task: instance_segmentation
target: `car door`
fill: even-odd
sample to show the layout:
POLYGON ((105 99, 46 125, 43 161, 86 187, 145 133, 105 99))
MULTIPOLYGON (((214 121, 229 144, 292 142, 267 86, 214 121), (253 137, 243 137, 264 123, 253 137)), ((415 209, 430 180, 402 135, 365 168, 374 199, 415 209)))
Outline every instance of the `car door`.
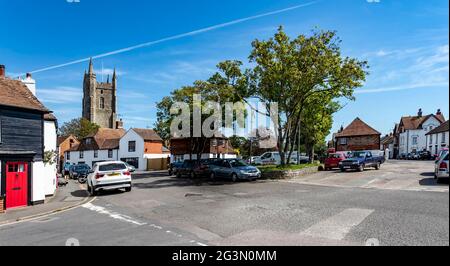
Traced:
POLYGON ((231 177, 232 173, 233 173, 233 169, 231 163, 228 161, 223 161, 223 177, 231 177))
POLYGON ((373 166, 375 165, 374 158, 371 152, 368 152, 366 158, 366 166, 373 166))

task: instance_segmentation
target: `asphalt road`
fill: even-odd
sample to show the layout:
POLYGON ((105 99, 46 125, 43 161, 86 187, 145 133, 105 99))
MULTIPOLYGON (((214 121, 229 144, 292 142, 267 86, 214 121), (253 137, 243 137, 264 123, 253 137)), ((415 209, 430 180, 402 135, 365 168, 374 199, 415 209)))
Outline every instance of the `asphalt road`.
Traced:
MULTIPOLYGON (((364 245, 368 244, 393 245, 449 245, 449 190, 437 192, 370 188, 315 185, 292 182, 242 182, 234 184, 225 182, 194 181, 168 177, 154 172, 154 174, 134 176, 134 190, 130 193, 109 193, 101 195, 91 203, 77 209, 38 220, 0 227, 0 245, 65 245, 68 239, 74 238, 82 245, 231 245, 364 245)), ((382 175, 384 171, 378 171, 374 175, 382 175)))

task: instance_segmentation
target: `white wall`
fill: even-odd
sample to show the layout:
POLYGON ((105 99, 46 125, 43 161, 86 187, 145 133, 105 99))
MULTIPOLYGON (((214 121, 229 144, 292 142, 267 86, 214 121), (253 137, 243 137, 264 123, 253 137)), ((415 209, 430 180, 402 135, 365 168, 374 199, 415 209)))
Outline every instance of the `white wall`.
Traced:
POLYGON ((412 152, 415 150, 417 151, 428 150, 427 139, 426 134, 431 130, 441 125, 441 124, 436 118, 432 117, 426 121, 422 124, 423 129, 413 130, 408 130, 405 132, 400 134, 399 142, 399 153, 402 154, 402 153, 407 154, 412 152), (413 143, 414 138, 417 138, 417 144, 413 143))
POLYGON ((143 138, 139 135, 131 128, 120 140, 119 156, 119 160, 127 158, 139 158, 139 168, 136 170, 143 171, 147 171, 147 159, 153 159, 168 158, 171 156, 168 154, 161 154, 163 153, 155 154, 145 154, 145 142, 143 138), (136 141, 136 152, 129 152, 129 141, 136 141))
POLYGON ((449 136, 450 138, 449 132, 442 132, 444 133, 433 134, 426 137, 427 145, 427 150, 431 152, 433 154, 437 154, 441 148, 448 148, 449 146, 449 136))
MULTIPOLYGON (((42 182, 44 183, 44 188, 45 195, 54 195, 56 188, 57 163, 52 164, 44 164, 44 168, 40 174, 43 178, 42 182)), ((53 121, 44 121, 44 145, 45 151, 50 151, 57 152, 57 140, 56 123, 53 121)))
POLYGON ((46 173, 47 171, 45 167, 43 162, 33 162, 32 165, 32 186, 31 201, 33 202, 37 202, 45 200, 47 188, 46 189, 47 180, 46 173))
POLYGON ((131 129, 122 137, 120 141, 119 152, 119 160, 123 159, 124 158, 139 158, 139 168, 136 170, 143 171, 147 170, 147 159, 144 158, 145 144, 144 139, 134 131, 131 129), (135 152, 129 152, 129 142, 131 141, 135 141, 136 143, 136 148, 135 152))
POLYGON ((108 150, 99 150, 98 153, 98 157, 94 159, 94 150, 84 151, 84 158, 80 158, 80 152, 78 151, 71 151, 70 154, 70 160, 68 160, 66 155, 65 163, 66 162, 68 162, 72 164, 78 164, 81 162, 83 162, 87 164, 92 167, 92 163, 94 162, 105 161, 117 161, 118 159, 118 149, 114 149, 116 150, 113 150, 113 156, 112 158, 108 158, 108 150))

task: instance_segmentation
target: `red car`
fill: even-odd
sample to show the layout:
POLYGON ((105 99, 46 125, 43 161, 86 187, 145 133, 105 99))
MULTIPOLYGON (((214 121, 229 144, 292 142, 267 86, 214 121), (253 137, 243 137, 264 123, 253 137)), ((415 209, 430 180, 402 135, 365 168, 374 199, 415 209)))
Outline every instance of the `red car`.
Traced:
POLYGON ((325 169, 326 171, 331 170, 334 168, 339 168, 339 163, 347 158, 346 157, 344 154, 345 153, 331 153, 325 160, 325 169))

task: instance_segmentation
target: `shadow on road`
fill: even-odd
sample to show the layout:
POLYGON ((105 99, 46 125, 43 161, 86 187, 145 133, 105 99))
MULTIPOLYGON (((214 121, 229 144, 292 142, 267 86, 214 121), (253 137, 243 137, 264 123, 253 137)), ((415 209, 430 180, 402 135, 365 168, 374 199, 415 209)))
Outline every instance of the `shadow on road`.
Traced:
POLYGON ((419 184, 422 186, 448 186, 449 184, 449 179, 441 180, 438 182, 434 177, 434 175, 432 172, 431 176, 433 176, 433 177, 425 178, 419 181, 419 184))
POLYGON ((155 189, 171 187, 177 187, 198 186, 216 186, 231 185, 236 184, 225 180, 213 180, 206 178, 189 179, 181 178, 173 178, 168 179, 159 179, 151 182, 141 183, 133 183, 133 187, 140 189, 155 189))
POLYGON ((72 192, 71 191, 71 196, 80 198, 84 198, 88 196, 89 195, 87 191, 88 190, 77 190, 72 192))

